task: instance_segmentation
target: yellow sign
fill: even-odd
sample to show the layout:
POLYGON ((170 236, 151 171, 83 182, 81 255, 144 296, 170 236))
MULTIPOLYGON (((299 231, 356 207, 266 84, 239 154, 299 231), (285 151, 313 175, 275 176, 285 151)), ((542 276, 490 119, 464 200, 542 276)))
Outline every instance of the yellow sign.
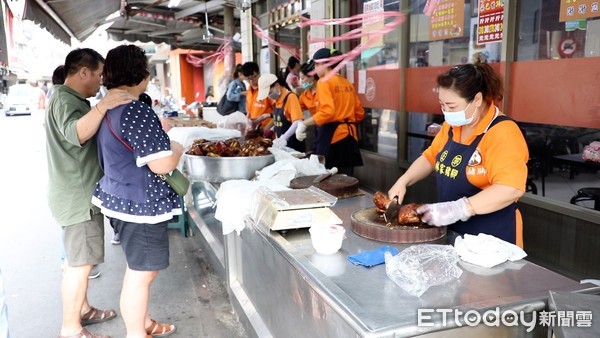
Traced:
POLYGON ((560 0, 560 8, 559 21, 561 22, 574 20, 591 18, 600 16, 600 1, 596 0, 560 0))
POLYGON ((373 14, 373 15, 363 19, 362 27, 363 33, 372 33, 361 38, 361 43, 367 45, 371 48, 376 47, 380 47, 384 45, 383 34, 377 34, 376 32, 383 29, 385 23, 383 15, 374 15, 377 13, 383 13, 384 9, 384 5, 383 0, 374 0, 363 3, 363 14, 373 14))
POLYGON ((461 37, 464 35, 464 31, 463 27, 464 23, 464 1, 452 0, 439 0, 438 6, 431 17, 429 33, 429 40, 432 41, 461 37))

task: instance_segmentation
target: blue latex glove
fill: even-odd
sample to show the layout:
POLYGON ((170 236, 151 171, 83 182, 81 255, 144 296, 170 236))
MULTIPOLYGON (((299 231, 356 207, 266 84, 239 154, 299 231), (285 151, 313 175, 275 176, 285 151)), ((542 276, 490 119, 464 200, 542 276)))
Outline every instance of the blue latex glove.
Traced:
POLYGON ((380 248, 348 256, 348 260, 355 265, 362 265, 368 267, 376 266, 385 262, 384 257, 384 252, 390 252, 393 256, 399 253, 398 249, 392 247, 386 246, 379 247, 380 248))

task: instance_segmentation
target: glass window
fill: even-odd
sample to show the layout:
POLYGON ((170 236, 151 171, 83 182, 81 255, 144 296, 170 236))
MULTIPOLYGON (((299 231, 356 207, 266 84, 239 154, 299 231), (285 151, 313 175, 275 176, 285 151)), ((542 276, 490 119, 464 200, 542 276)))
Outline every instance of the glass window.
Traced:
POLYGON ((383 156, 394 158, 397 156, 397 128, 396 124, 397 116, 397 111, 388 109, 370 108, 365 108, 365 117, 359 126, 359 146, 363 149, 375 152, 383 156))
POLYGON ((567 1, 552 1, 531 0, 527 1, 520 1, 520 9, 517 51, 517 61, 552 59, 559 59, 589 57, 600 57, 600 42, 598 38, 600 34, 600 13, 597 1, 577 1, 576 6, 589 4, 586 8, 588 12, 588 17, 578 18, 571 20, 561 20, 561 13, 565 14, 568 10, 567 1), (597 10, 592 12, 594 2, 597 10))
POLYGON ((408 113, 408 127, 407 138, 408 144, 407 161, 412 162, 418 158, 424 150, 426 150, 431 144, 431 142, 441 127, 444 120, 443 116, 439 114, 413 113, 408 113))
MULTIPOLYGON (((525 134, 530 153, 528 190, 554 200, 569 203, 580 188, 600 187, 600 166, 583 160, 582 152, 591 142, 600 140, 600 129, 594 115, 598 108, 592 91, 600 85, 594 75, 588 75, 590 69, 599 66, 592 58, 600 56, 600 15, 597 9, 597 1, 582 0, 577 2, 532 0, 519 2, 519 8, 516 51, 516 62, 512 64, 514 82, 511 88, 511 114, 518 119, 521 127, 525 134), (534 90, 522 90, 530 88, 526 82, 535 73, 536 82, 552 84, 552 86, 541 86, 534 90), (574 4, 578 7, 573 11, 568 8, 574 4), (592 9, 593 1, 596 5, 595 15, 592 9), (543 62, 523 62, 543 59, 543 62)), ((593 207, 593 203, 584 204, 584 206, 593 207)))
MULTIPOLYGON (((365 81, 365 87, 364 92, 358 92, 364 107, 365 113, 365 118, 359 125, 359 144, 362 149, 372 151, 387 157, 396 158, 398 138, 397 133, 397 110, 399 106, 400 86, 400 73, 398 63, 398 44, 398 29, 381 36, 381 40, 372 47, 362 52, 353 62, 354 71, 351 76, 354 82, 354 86, 358 91, 359 81, 365 81)), ((351 15, 355 15, 368 12, 389 11, 400 11, 400 0, 382 0, 378 2, 369 0, 353 0, 350 6, 351 15)), ((383 22, 375 22, 369 21, 363 28, 370 31, 377 31, 379 25, 383 26, 383 22)), ((349 42, 350 49, 355 48, 362 42, 357 39, 349 42)))
MULTIPOLYGON (((600 163, 595 163, 583 160, 582 153, 585 147, 594 141, 600 140, 600 130, 588 128, 561 126, 531 123, 518 123, 524 132, 530 153, 529 169, 528 192, 563 202, 569 203, 579 189, 590 187, 598 188, 600 180, 600 163)), ((579 204, 590 208, 594 207, 593 200, 579 204)))
POLYGON ((438 66, 460 64, 477 61, 496 62, 500 60, 502 33, 502 22, 504 11, 502 7, 495 7, 499 1, 482 1, 481 13, 476 5, 477 1, 464 1, 452 0, 440 1, 438 9, 431 18, 423 13, 426 0, 411 1, 410 24, 410 50, 409 67, 438 66), (487 24, 478 25, 481 14, 481 22, 487 24))

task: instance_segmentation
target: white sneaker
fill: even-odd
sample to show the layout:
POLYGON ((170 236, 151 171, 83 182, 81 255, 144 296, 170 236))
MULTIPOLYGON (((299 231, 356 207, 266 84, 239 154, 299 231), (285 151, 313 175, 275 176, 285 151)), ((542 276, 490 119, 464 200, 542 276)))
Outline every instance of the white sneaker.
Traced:
POLYGON ((88 279, 95 279, 99 277, 101 273, 98 271, 97 266, 94 266, 90 272, 89 276, 88 274, 88 279))
POLYGON ((121 243, 120 240, 120 235, 119 233, 115 233, 113 236, 112 240, 111 238, 111 243, 114 245, 119 245, 121 243))

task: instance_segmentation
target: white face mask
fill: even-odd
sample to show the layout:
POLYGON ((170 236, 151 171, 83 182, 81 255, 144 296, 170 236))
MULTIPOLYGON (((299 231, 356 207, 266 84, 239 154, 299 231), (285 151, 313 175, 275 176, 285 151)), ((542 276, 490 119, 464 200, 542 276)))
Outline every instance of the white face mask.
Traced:
POLYGON ((274 90, 270 92, 269 92, 268 96, 270 96, 268 97, 274 100, 278 100, 281 95, 281 92, 276 91, 278 90, 274 90))
POLYGON ((459 111, 453 112, 449 112, 442 110, 445 120, 449 125, 457 127, 459 126, 463 126, 471 123, 473 120, 475 114, 473 114, 470 118, 466 118, 466 111, 470 105, 471 101, 465 109, 459 111))

